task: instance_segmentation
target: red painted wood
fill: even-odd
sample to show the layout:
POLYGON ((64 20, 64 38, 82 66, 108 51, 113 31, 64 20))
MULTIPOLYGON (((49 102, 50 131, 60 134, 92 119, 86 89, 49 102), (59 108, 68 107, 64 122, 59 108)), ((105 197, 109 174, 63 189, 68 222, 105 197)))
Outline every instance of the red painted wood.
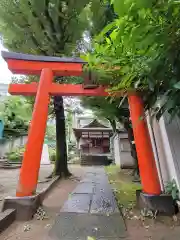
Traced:
POLYGON ((40 81, 38 87, 36 97, 33 114, 32 119, 29 130, 28 139, 20 173, 19 181, 16 196, 20 197, 29 196, 33 195, 35 193, 38 180, 38 176, 39 172, 41 156, 45 134, 46 128, 46 124, 48 116, 49 95, 48 90, 51 84, 53 79, 53 74, 51 69, 43 69, 41 75, 40 81))
POLYGON ((35 96, 37 92, 38 87, 38 83, 32 83, 30 84, 9 84, 8 92, 12 95, 17 95, 32 96, 34 95, 35 96))
POLYGON ((30 61, 18 60, 12 59, 8 59, 7 61, 9 70, 13 73, 17 74, 32 75, 40 75, 42 69, 48 68, 52 70, 55 76, 81 76, 82 74, 83 68, 83 64, 79 63, 66 63, 50 62, 46 62, 30 61))
MULTIPOLYGON (((48 90, 49 94, 53 96, 57 95, 68 96, 107 96, 109 95, 105 87, 102 87, 102 86, 95 89, 85 89, 84 90, 83 85, 79 84, 78 85, 70 84, 57 84, 53 83, 49 86, 48 90)), ((13 95, 22 95, 27 96, 36 95, 37 90, 38 88, 38 84, 36 83, 33 83, 29 84, 10 84, 9 87, 9 93, 13 95)))
POLYGON ((136 95, 129 95, 129 100, 130 114, 133 128, 134 136, 136 147, 138 158, 138 164, 139 164, 141 180, 143 188, 143 192, 150 194, 158 195, 161 193, 161 189, 158 175, 156 166, 153 152, 150 138, 145 117, 143 102, 140 96, 136 95))

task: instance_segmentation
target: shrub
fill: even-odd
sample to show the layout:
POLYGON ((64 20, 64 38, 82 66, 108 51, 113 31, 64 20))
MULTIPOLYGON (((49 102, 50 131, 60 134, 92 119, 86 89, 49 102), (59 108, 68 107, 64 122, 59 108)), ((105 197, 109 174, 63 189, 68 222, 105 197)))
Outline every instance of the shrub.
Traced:
POLYGON ((49 146, 49 154, 50 160, 53 164, 55 162, 56 158, 56 150, 54 148, 50 148, 49 146))
POLYGON ((25 150, 24 147, 20 147, 13 149, 11 152, 7 153, 6 152, 6 157, 7 157, 9 161, 14 162, 22 162, 23 156, 25 150))
MULTIPOLYGON (((13 149, 11 152, 7 153, 6 154, 7 159, 11 162, 22 162, 23 156, 25 149, 24 147, 20 147, 13 149)), ((49 154, 50 160, 53 164, 55 162, 56 156, 56 150, 54 148, 50 148, 49 146, 49 154)))

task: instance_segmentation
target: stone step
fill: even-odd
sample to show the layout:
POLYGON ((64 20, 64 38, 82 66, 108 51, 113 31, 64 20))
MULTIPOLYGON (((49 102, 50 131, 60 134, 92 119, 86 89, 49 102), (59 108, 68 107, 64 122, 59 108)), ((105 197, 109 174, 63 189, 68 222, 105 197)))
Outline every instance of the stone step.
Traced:
POLYGON ((57 218, 55 223, 49 233, 50 239, 54 240, 58 239, 65 240, 76 240, 74 239, 83 240, 87 240, 89 235, 92 239, 100 240, 104 239, 109 240, 122 239, 126 237, 127 237, 126 227, 122 218, 119 213, 115 215, 109 216, 99 215, 85 214, 87 213, 82 214, 78 213, 61 213, 57 218))
POLYGON ((16 210, 14 209, 8 209, 3 212, 0 212, 0 233, 6 229, 15 221, 16 217, 16 210))

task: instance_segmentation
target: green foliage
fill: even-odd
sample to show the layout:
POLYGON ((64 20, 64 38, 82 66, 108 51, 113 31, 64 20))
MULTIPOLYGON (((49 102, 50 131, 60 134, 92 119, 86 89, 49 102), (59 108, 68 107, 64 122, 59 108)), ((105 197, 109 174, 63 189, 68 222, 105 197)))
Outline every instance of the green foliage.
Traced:
POLYGON ((0 3, 0 31, 3 36, 4 43, 9 49, 24 52, 36 54, 55 55, 63 54, 66 52, 71 52, 73 46, 80 37, 84 28, 84 20, 82 14, 83 10, 89 2, 88 0, 83 1, 73 0, 70 1, 44 0, 39 1, 33 0, 28 1, 24 0, 15 1, 7 0, 2 0, 0 3))
POLYGON ((24 147, 19 147, 12 150, 12 151, 6 154, 6 156, 10 162, 22 162, 23 156, 25 149, 24 147))
POLYGON ((51 147, 49 147, 48 151, 49 149, 49 155, 51 163, 54 163, 56 160, 56 149, 51 147))
POLYGON ((115 132, 116 130, 116 123, 117 121, 122 124, 123 124, 128 121, 129 121, 129 111, 127 107, 127 103, 123 102, 125 103, 121 106, 119 106, 119 103, 120 99, 116 98, 115 99, 102 97, 83 97, 82 99, 82 103, 81 103, 83 107, 91 109, 98 118, 103 118, 108 120, 112 126, 115 132))
POLYGON ((90 31, 90 35, 93 36, 100 33, 105 26, 111 22, 116 18, 116 15, 112 6, 109 0, 105 1, 93 0, 95 1, 91 1, 88 13, 89 19, 91 20, 90 31))
POLYGON ((45 139, 46 137, 45 143, 49 144, 48 145, 49 156, 51 163, 54 163, 56 159, 56 147, 55 149, 56 145, 56 129, 54 125, 52 125, 48 124, 46 130, 46 134, 45 139))
POLYGON ((179 199, 179 190, 176 183, 175 179, 171 180, 173 181, 168 182, 166 186, 165 187, 165 191, 167 194, 171 194, 173 199, 175 200, 179 199))
POLYGON ((22 133, 27 133, 29 122, 31 120, 32 112, 32 106, 26 99, 22 97, 18 97, 10 96, 11 97, 6 97, 0 104, 0 118, 4 123, 5 129, 5 133, 14 135, 19 135, 22 133))
MULTIPOLYGON (((77 0, 40 0, 42 1, 32 0, 27 1, 23 0, 14 1, 8 0, 0 0, 0 31, 2 35, 4 45, 9 49, 15 51, 26 53, 49 55, 60 56, 58 55, 72 54, 72 52, 77 50, 83 37, 84 30, 90 30, 92 27, 92 22, 93 18, 90 11, 93 15, 93 11, 97 12, 97 10, 104 6, 103 1, 91 0, 85 0, 81 1, 77 0)), ((101 16, 103 16, 103 12, 104 8, 101 12, 101 16)))
POLYGON ((46 136, 45 136, 48 141, 55 141, 56 137, 56 129, 54 125, 47 125, 46 132, 46 136))
POLYGON ((88 236, 87 239, 88 240, 96 240, 96 238, 88 236))
POLYGON ((132 182, 131 175, 129 174, 124 170, 122 170, 120 171, 119 167, 114 165, 109 165, 111 166, 105 167, 105 169, 108 175, 109 181, 111 185, 113 190, 119 207, 121 208, 132 209, 136 204, 136 190, 140 190, 141 189, 141 185, 137 183, 132 182))
POLYGON ((142 0, 121 0, 112 0, 113 7, 117 15, 116 19, 106 27, 94 41, 94 50, 93 54, 88 54, 87 59, 89 62, 89 67, 97 72, 99 76, 98 82, 103 83, 107 83, 112 86, 112 91, 118 91, 123 89, 125 91, 134 89, 143 92, 143 97, 147 108, 154 108, 155 114, 159 117, 167 110, 173 118, 176 114, 180 115, 179 86, 179 78, 180 72, 179 68, 180 62, 180 34, 179 30, 180 14, 180 2, 175 0, 166 1, 142 0), (108 36, 106 34, 110 32, 108 36))

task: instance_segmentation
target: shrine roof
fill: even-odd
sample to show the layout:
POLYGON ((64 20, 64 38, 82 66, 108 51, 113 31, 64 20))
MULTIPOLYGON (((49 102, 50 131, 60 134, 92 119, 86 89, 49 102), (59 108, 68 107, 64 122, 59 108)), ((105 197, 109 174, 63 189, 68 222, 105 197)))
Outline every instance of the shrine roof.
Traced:
POLYGON ((96 132, 102 131, 105 132, 111 132, 112 130, 112 128, 86 128, 82 127, 84 128, 73 128, 74 131, 81 132, 87 131, 96 132))
POLYGON ((83 132, 95 132, 93 133, 100 132, 105 133, 105 132, 110 134, 114 133, 113 132, 112 128, 106 128, 108 127, 104 128, 106 127, 102 128, 88 128, 84 127, 82 128, 73 128, 74 133, 76 137, 76 138, 80 138, 81 137, 83 132))
POLYGON ((85 64, 88 62, 86 62, 80 58, 72 57, 60 57, 44 56, 40 56, 28 54, 25 54, 13 52, 2 51, 1 53, 2 57, 6 60, 10 59, 21 60, 31 61, 48 62, 56 62, 73 63, 78 63, 85 64))
MULTIPOLYGON (((85 128, 97 128, 97 131, 100 127, 101 128, 105 129, 103 128, 108 129, 108 127, 99 122, 97 119, 95 119, 88 124, 82 127, 85 128)), ((109 129, 111 129, 110 127, 109 129)))

